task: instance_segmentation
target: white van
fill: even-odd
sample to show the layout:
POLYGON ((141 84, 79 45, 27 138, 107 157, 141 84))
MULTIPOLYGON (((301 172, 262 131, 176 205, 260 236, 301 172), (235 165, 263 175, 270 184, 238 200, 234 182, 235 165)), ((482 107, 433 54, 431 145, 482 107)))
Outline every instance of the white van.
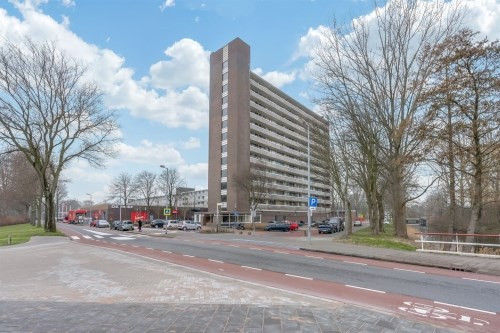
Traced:
POLYGON ((167 221, 163 226, 164 229, 177 229, 179 225, 179 221, 177 220, 167 220, 167 221))

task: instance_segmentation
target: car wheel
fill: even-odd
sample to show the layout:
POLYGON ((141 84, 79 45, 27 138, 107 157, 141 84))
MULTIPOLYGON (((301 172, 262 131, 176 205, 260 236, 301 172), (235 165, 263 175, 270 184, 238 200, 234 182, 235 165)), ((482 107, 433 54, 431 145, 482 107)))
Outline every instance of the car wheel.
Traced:
POLYGON ((183 231, 187 231, 187 228, 185 227, 183 227, 183 231))
POLYGON ((155 228, 158 229, 160 227, 157 225, 155 225, 155 228))
POLYGON ((197 227, 197 231, 200 231, 201 229, 201 227, 197 227))

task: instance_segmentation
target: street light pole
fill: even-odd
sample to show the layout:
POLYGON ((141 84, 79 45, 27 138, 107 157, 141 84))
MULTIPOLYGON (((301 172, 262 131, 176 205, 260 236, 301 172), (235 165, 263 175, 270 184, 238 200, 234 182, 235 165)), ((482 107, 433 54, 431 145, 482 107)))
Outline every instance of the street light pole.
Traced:
POLYGON ((308 171, 308 196, 307 200, 308 204, 307 203, 308 210, 307 208, 308 226, 308 243, 311 244, 311 220, 310 199, 310 132, 309 123, 307 123, 307 151, 308 171))
MULTIPOLYGON (((168 203, 168 194, 166 190, 165 195, 165 199, 166 201, 165 206, 166 208, 170 208, 172 207, 167 207, 168 203)), ((167 177, 168 175, 168 168, 164 166, 166 165, 160 165, 160 167, 166 169, 167 173, 167 177)), ((168 220, 167 216, 165 216, 165 219, 168 220)))
POLYGON ((92 195, 88 193, 86 194, 90 196, 90 210, 89 208, 90 213, 89 214, 91 219, 90 223, 92 223, 93 220, 92 215, 92 195))

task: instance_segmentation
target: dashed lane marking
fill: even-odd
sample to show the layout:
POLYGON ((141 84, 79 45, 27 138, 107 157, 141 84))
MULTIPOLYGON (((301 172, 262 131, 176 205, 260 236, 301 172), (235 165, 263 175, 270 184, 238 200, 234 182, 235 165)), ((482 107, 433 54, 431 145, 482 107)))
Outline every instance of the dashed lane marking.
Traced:
POLYGON ((146 249, 151 250, 155 250, 152 248, 148 248, 150 247, 146 248, 146 249))
POLYGON ((297 278, 309 280, 313 280, 313 278, 306 277, 300 276, 289 274, 284 274, 287 276, 297 278))
POLYGON ((227 245, 231 247, 239 248, 241 246, 235 245, 227 245))
POLYGON ((217 260, 209 259, 208 258, 209 261, 219 263, 223 263, 225 262, 217 260))
POLYGON ((436 304, 445 305, 449 306, 454 307, 465 309, 473 311, 495 315, 497 314, 494 312, 487 311, 473 308, 456 305, 452 304, 435 301, 433 302, 436 304))
POLYGON ((491 281, 485 280, 475 279, 462 277, 462 279, 467 280, 482 282, 490 283, 499 284, 500 284, 500 282, 491 281))
POLYGON ((103 238, 105 237, 98 235, 93 235, 94 237, 102 239, 103 238))
POLYGON ((136 239, 132 237, 122 236, 120 237, 111 237, 111 239, 118 240, 134 240, 136 239))
POLYGON ((87 239, 92 239, 92 237, 87 235, 83 235, 84 238, 87 239))
POLYGON ((250 250, 258 250, 259 251, 263 249, 258 248, 250 248, 250 250))
POLYGON ((319 257, 315 256, 306 255, 306 257, 318 259, 325 259, 323 257, 319 257))
POLYGON ((365 266, 368 264, 364 263, 354 262, 348 261, 344 261, 342 262, 353 264, 359 265, 363 265, 365 266))
POLYGON ((162 252, 166 253, 170 253, 170 254, 173 252, 164 250, 162 252))
POLYGON ((385 294, 386 293, 385 291, 381 291, 367 288, 360 287, 349 285, 344 285, 347 287, 358 289, 360 289, 374 292, 381 293, 385 294))
POLYGON ((425 272, 421 271, 412 270, 397 268, 393 268, 394 270, 403 271, 416 273, 421 274, 425 274, 425 272))
POLYGON ((220 243, 214 242, 210 244, 217 245, 222 245, 220 243))
POLYGON ((74 240, 78 240, 81 239, 77 236, 72 236, 70 237, 74 240))
POLYGON ((257 270, 261 271, 263 269, 253 267, 245 266, 241 265, 243 266, 240 267, 248 269, 257 270))
POLYGON ((138 248, 140 246, 136 245, 131 245, 134 247, 138 248))
POLYGON ((184 254, 183 255, 183 256, 193 258, 195 258, 195 256, 184 254))
POLYGON ((111 234, 102 232, 96 231, 89 229, 83 229, 83 230, 99 235, 104 236, 108 236, 113 234, 111 234))
POLYGON ((274 251, 276 253, 285 254, 289 254, 291 253, 280 251, 274 251))

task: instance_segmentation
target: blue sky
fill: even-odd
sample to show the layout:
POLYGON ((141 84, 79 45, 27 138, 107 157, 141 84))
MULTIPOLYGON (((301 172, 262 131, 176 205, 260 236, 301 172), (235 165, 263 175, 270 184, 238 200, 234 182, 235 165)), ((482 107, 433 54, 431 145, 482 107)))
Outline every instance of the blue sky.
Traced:
MULTIPOLYGON (((372 1, 354 0, 108 0, 0 0, 0 40, 21 40, 25 35, 37 40, 57 40, 61 48, 89 66, 89 77, 102 84, 106 106, 119 110, 122 142, 117 148, 118 158, 107 162, 106 169, 92 169, 85 162, 75 161, 65 171, 64 176, 69 179, 69 198, 88 199, 87 193, 92 193, 94 201, 103 201, 107 195, 107 185, 120 171, 135 174, 143 170, 159 173, 161 164, 177 168, 190 187, 203 188, 207 187, 208 127, 208 56, 238 36, 251 46, 251 69, 313 110, 311 80, 306 68, 312 59, 311 51, 321 27, 330 25, 334 18, 346 22, 372 11, 372 1)), ((500 5, 498 0, 468 0, 472 15, 470 19, 474 28, 483 32, 493 39, 499 37, 500 5)))

